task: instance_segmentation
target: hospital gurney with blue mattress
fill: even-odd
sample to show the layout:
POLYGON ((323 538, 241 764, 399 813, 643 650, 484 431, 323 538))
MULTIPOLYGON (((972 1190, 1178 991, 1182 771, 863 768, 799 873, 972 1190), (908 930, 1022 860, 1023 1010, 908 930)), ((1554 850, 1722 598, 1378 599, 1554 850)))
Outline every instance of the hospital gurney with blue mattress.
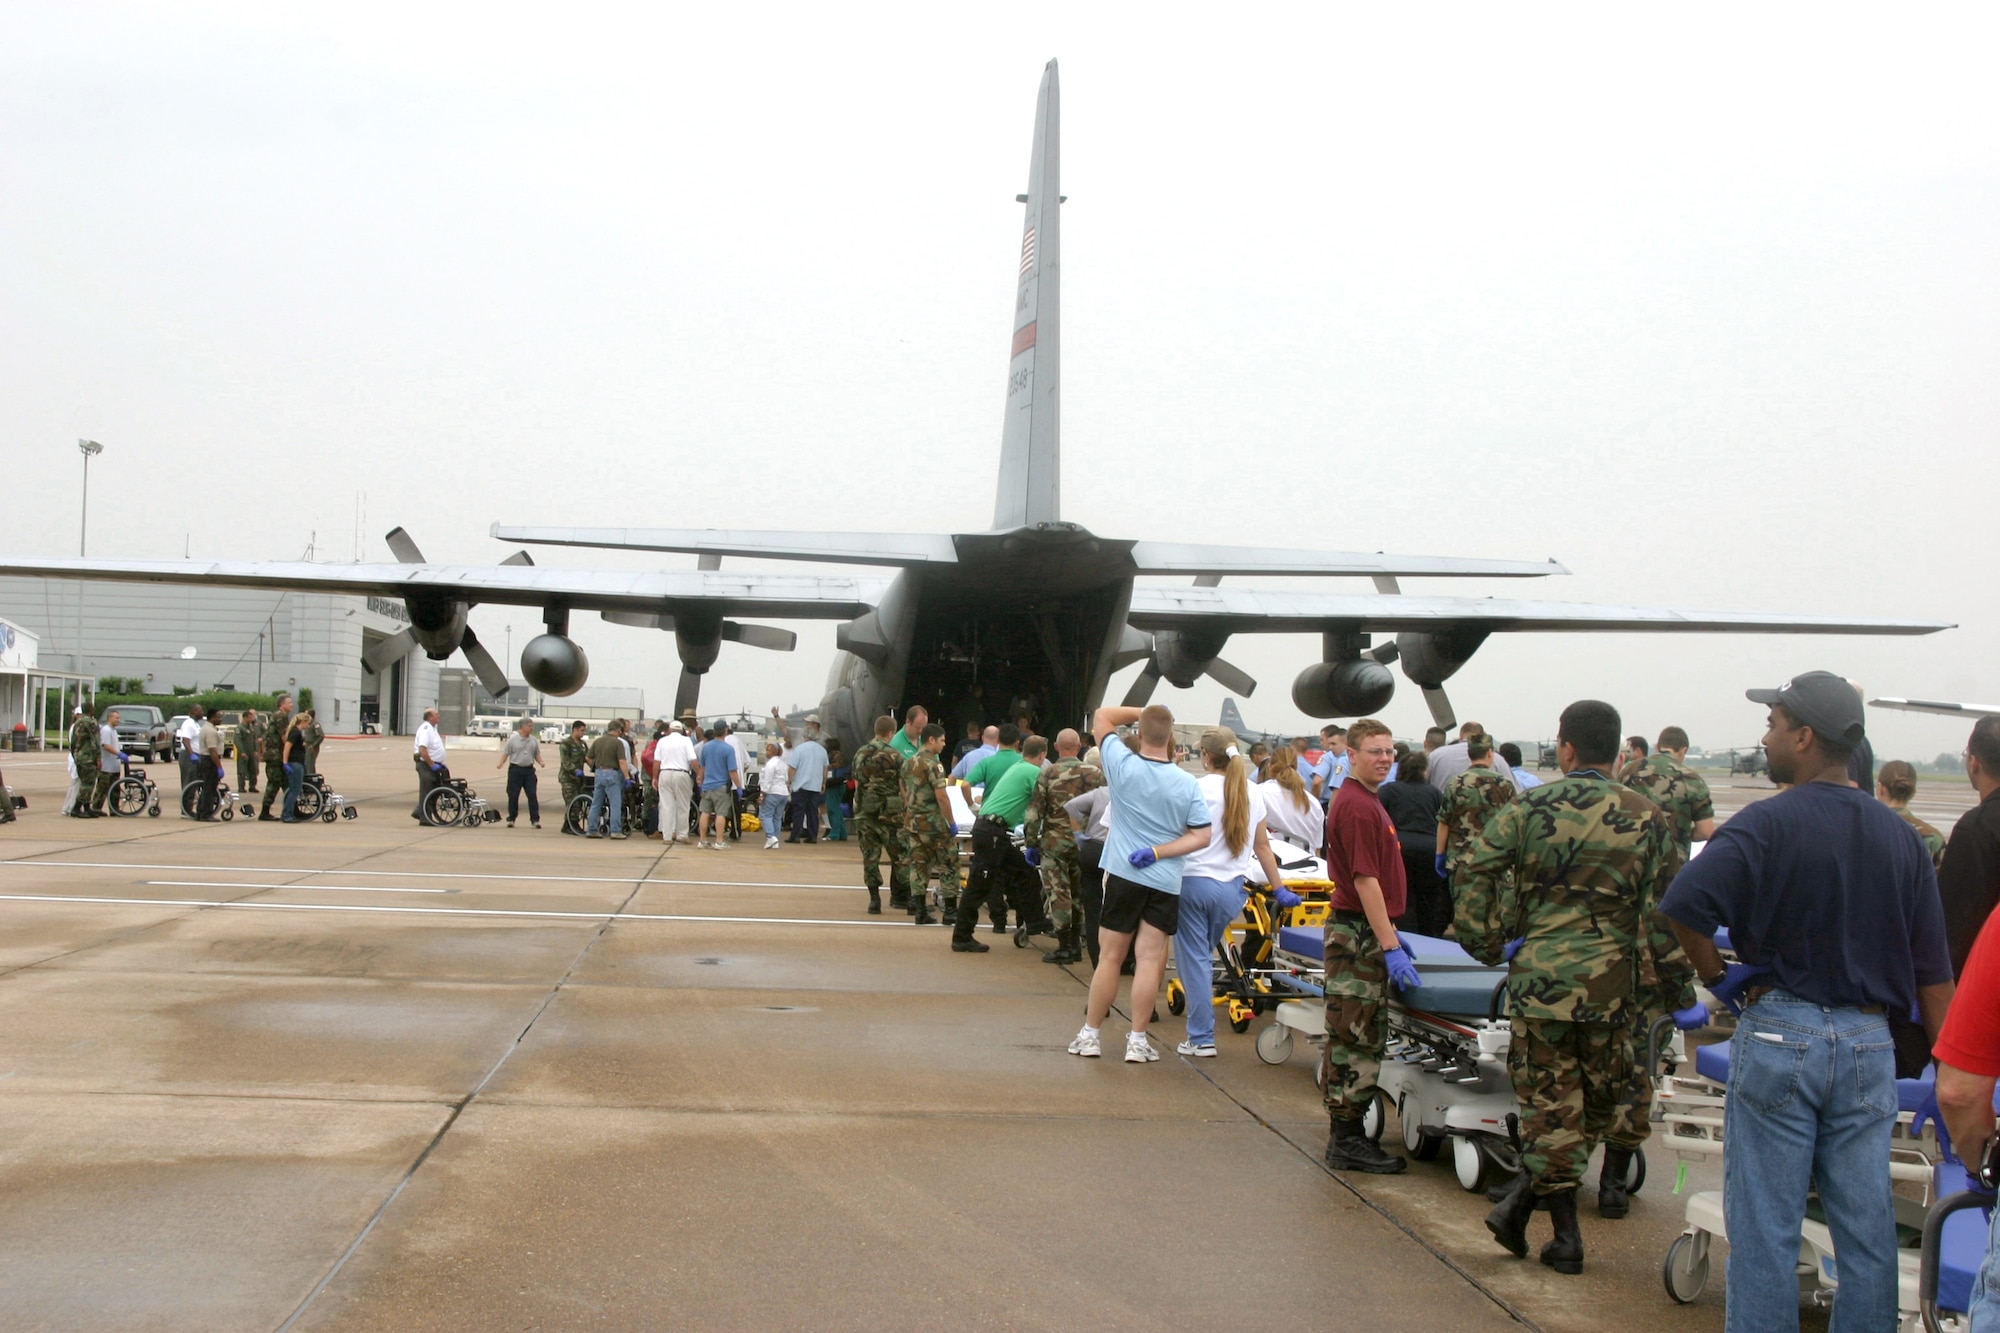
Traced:
MULTIPOLYGON (((1917 1329, 1921 1316, 1921 1281, 1926 1258, 1919 1240, 1925 1233, 1927 1207, 1942 1196, 1964 1191, 1964 1174, 1923 1121, 1934 1091, 1934 1072, 1927 1068, 1920 1078, 1897 1079, 1898 1113, 1892 1133, 1889 1173, 1892 1181, 1917 1186, 1892 1195, 1899 1236, 1899 1311, 1903 1330, 1917 1329)), ((1720 1042, 1696 1050, 1691 1074, 1671 1073, 1656 1077, 1655 1113, 1662 1127, 1657 1141, 1683 1159, 1720 1158, 1725 1152, 1723 1128, 1732 1047, 1720 1042)), ((1670 1297, 1681 1304, 1693 1301, 1708 1284, 1712 1236, 1727 1236, 1721 1190, 1691 1193, 1684 1208, 1685 1229, 1669 1247, 1663 1265, 1663 1282, 1670 1297)), ((1938 1305, 1961 1312, 1971 1285, 1965 1262, 1975 1271, 1985 1248, 1985 1224, 1967 1215, 1956 1222, 1940 1221, 1938 1305)), ((1801 1231, 1797 1276, 1802 1297, 1826 1301, 1838 1290, 1838 1271, 1831 1232, 1811 1201, 1801 1231)))
MULTIPOLYGON (((1433 1160, 1449 1145, 1457 1181, 1468 1191, 1477 1191, 1520 1170, 1517 1108, 1506 1063, 1512 1028, 1502 1013, 1507 967, 1481 964, 1453 941, 1399 931, 1424 983, 1413 991, 1392 990, 1387 1011, 1388 1039, 1375 1097, 1364 1117, 1364 1129, 1375 1138, 1385 1132, 1387 1108, 1395 1107, 1406 1151, 1417 1161, 1433 1160)), ((1273 989, 1290 988, 1300 997, 1279 1002, 1272 1025, 1259 1034, 1256 1051, 1267 1063, 1281 1063, 1290 1056, 1296 1032, 1319 1045, 1324 1043, 1323 936, 1319 929, 1287 927, 1279 931, 1273 989)), ((1644 1153, 1635 1153, 1626 1188, 1637 1191, 1645 1179, 1644 1153)))

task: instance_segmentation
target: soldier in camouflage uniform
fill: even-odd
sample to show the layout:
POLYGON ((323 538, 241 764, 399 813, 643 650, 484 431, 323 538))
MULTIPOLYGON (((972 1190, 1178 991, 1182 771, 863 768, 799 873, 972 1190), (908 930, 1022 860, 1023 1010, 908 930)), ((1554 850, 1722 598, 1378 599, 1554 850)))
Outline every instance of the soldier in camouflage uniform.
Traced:
MULTIPOLYGON (((908 892, 918 907, 915 924, 933 924, 928 908, 928 885, 933 875, 937 878, 945 923, 954 921, 959 899, 959 851, 946 791, 948 778, 937 758, 947 736, 942 726, 928 723, 922 730, 919 750, 901 766, 900 777, 908 892)), ((975 910, 968 901, 967 911, 975 910)))
POLYGON ((1491 737, 1482 733, 1466 738, 1467 752, 1471 767, 1452 777, 1445 789, 1444 800, 1438 812, 1438 853, 1447 862, 1439 875, 1455 875, 1463 866, 1474 841, 1484 830, 1495 812, 1513 800, 1518 793, 1511 779, 1494 767, 1494 745, 1491 737))
POLYGON ((920 905, 909 892, 907 866, 909 855, 904 841, 901 772, 904 759, 889 741, 897 728, 893 718, 885 715, 875 719, 873 738, 857 749, 851 769, 857 786, 854 819, 871 907, 878 902, 881 885, 880 860, 886 855, 890 865, 890 907, 918 913, 920 905))
POLYGON ((277 697, 277 706, 266 729, 261 745, 265 782, 259 820, 273 821, 278 818, 270 813, 272 804, 285 796, 289 786, 284 762, 286 737, 294 719, 291 697, 281 692, 277 697))
POLYGON ((300 715, 299 727, 304 741, 305 755, 305 775, 317 774, 317 756, 325 738, 325 734, 317 722, 315 709, 306 709, 300 715))
MULTIPOLYGON (((1624 783, 1654 799, 1666 816, 1681 865, 1690 856, 1694 839, 1705 841, 1715 832, 1712 795, 1705 779, 1684 765, 1690 741, 1682 727, 1664 727, 1652 754, 1634 761, 1625 771, 1624 783)), ((1660 984, 1659 971, 1651 951, 1642 947, 1638 956, 1638 971, 1632 1006, 1633 1071, 1620 1101, 1617 1119, 1605 1136, 1605 1143, 1628 1154, 1639 1149, 1649 1135, 1653 1094, 1652 1073, 1642 1059, 1653 1023, 1688 1004, 1674 986, 1660 984)), ((1621 1216, 1623 1185, 1601 1169, 1599 1184, 1599 1208, 1621 1216)), ((1675 945, 1676 967, 1689 967, 1675 945)))
MULTIPOLYGON (((1615 709, 1599 701, 1581 701, 1563 711, 1558 733, 1562 778, 1526 792, 1499 811, 1475 843, 1456 884, 1455 920, 1460 944, 1489 966, 1509 961, 1510 1069, 1520 1110, 1524 1169, 1485 1221, 1504 1248, 1525 1257, 1527 1226, 1539 1199, 1545 1201, 1556 1229, 1540 1258, 1561 1273, 1581 1273, 1583 1252, 1576 1216, 1576 1193, 1592 1148, 1615 1124, 1620 1096, 1632 1074, 1631 1015, 1641 952, 1650 949, 1660 983, 1682 1007, 1693 1006, 1693 971, 1656 908, 1681 862, 1667 817, 1651 799, 1607 777, 1618 750, 1620 722, 1615 709)), ((1622 1206, 1629 1151, 1608 1146, 1604 1178, 1618 1182, 1615 1201, 1622 1206)))
POLYGON ((574 800, 582 791, 583 779, 582 774, 588 760, 588 743, 585 737, 586 728, 582 721, 573 721, 567 737, 560 743, 557 774, 562 795, 563 815, 560 827, 564 834, 576 834, 581 831, 572 827, 568 812, 574 800))
POLYGON ((254 792, 258 790, 258 763, 266 727, 263 720, 254 709, 245 709, 240 716, 233 743, 237 770, 239 792, 254 792))
POLYGON ((1946 837, 1937 828, 1909 811, 1908 804, 1916 792, 1916 771, 1906 761, 1892 760, 1882 766, 1877 775, 1877 796, 1917 832, 1932 860, 1934 869, 1941 869, 1946 845, 1946 837))
POLYGON ((99 733, 93 702, 85 701, 80 706, 83 711, 73 720, 68 741, 69 752, 77 774, 74 803, 68 813, 81 818, 94 817, 90 804, 98 773, 99 759, 99 733))
POLYGON ((111 787, 123 774, 123 764, 117 758, 107 759, 102 738, 105 729, 111 729, 114 734, 121 715, 117 709, 108 709, 94 741, 97 766, 95 781, 90 793, 89 805, 93 816, 106 815, 106 803, 111 787))
POLYGON ((1024 821, 1024 843, 1036 853, 1029 860, 1038 866, 1043 889, 1043 916, 1056 927, 1058 947, 1043 958, 1054 965, 1081 961, 1081 921, 1076 907, 1081 890, 1081 871, 1074 828, 1064 809, 1067 802, 1106 784, 1102 770, 1079 760, 1081 738, 1074 729, 1064 729, 1055 738, 1057 761, 1043 768, 1030 795, 1024 821))

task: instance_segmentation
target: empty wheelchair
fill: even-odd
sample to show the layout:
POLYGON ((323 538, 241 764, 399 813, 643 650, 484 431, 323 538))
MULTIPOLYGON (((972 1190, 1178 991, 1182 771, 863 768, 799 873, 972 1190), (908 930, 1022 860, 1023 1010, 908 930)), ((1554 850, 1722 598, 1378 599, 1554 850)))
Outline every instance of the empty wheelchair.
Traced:
MULTIPOLYGON (((485 799, 478 797, 464 778, 448 777, 425 795, 422 808, 425 823, 437 827, 459 827, 475 828, 487 823, 497 823, 501 816, 485 799)), ((328 815, 323 810, 318 813, 318 818, 327 819, 328 815)), ((302 804, 301 817, 305 817, 302 804)))
POLYGON ((157 786, 148 775, 145 769, 136 767, 128 756, 124 762, 124 773, 113 782, 107 795, 106 809, 112 816, 135 817, 143 814, 157 818, 161 813, 159 793, 157 786))
POLYGON ((323 775, 318 773, 308 773, 302 780, 296 808, 297 817, 302 820, 318 819, 326 823, 332 823, 341 818, 354 819, 358 817, 358 809, 348 803, 345 797, 331 791, 323 775))

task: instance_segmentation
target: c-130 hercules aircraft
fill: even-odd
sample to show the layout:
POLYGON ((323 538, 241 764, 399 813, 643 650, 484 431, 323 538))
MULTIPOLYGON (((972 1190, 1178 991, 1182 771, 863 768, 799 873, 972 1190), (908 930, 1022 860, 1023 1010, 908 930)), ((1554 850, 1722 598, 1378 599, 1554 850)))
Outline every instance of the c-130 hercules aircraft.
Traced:
POLYGON ((995 720, 1024 707, 1042 728, 1083 724, 1119 668, 1145 662, 1124 702, 1143 704, 1163 678, 1184 689, 1204 675, 1247 697, 1257 683, 1220 656, 1232 634, 1320 632, 1324 650, 1293 682, 1293 703, 1311 717, 1351 717, 1379 711, 1394 694, 1393 663, 1420 689, 1441 726, 1455 722, 1443 687, 1492 633, 1515 631, 1630 631, 1923 634, 1950 627, 1936 622, 1681 610, 1402 594, 1400 577, 1536 577, 1568 572, 1558 563, 1214 546, 1101 537, 1059 516, 1060 215, 1057 65, 1049 61, 1039 91, 1017 283, 996 504, 989 532, 948 534, 492 527, 493 538, 513 543, 686 553, 699 557, 697 570, 642 572, 537 568, 524 551, 487 566, 428 564, 400 527, 387 536, 399 564, 0 559, 0 574, 287 589, 402 598, 412 627, 370 649, 368 667, 379 672, 416 646, 438 661, 462 651, 489 691, 503 693, 507 676, 466 625, 469 608, 482 603, 541 607, 547 630, 523 648, 521 674, 537 691, 564 697, 585 684, 588 659, 569 633, 572 612, 592 610, 611 622, 672 631, 682 666, 675 713, 690 709, 723 641, 790 651, 794 633, 730 618, 838 619, 837 652, 818 711, 826 728, 852 747, 868 736, 875 715, 919 702, 948 726, 995 720), (880 567, 895 572, 881 577, 723 572, 722 556, 880 567), (1260 576, 1368 576, 1374 593, 1220 586, 1223 577, 1260 576), (1138 586, 1139 576, 1191 576, 1191 586, 1138 586))

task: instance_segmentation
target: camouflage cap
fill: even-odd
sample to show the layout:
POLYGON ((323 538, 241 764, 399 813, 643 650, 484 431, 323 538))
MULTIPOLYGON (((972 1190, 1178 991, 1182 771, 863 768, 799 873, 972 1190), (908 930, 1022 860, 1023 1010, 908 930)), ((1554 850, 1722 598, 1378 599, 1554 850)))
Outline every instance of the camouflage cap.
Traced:
POLYGON ((1746 698, 1759 704, 1783 706, 1797 721, 1845 748, 1856 747, 1865 736, 1863 703, 1859 691, 1844 678, 1828 671, 1812 671, 1797 676, 1778 689, 1753 689, 1746 691, 1746 698))

